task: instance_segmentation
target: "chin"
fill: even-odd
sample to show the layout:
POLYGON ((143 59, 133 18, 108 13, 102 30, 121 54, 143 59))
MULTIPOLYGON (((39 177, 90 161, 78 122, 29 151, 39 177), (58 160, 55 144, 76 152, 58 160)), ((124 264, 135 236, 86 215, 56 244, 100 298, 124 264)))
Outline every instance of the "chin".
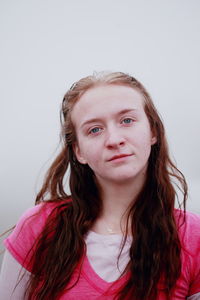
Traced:
POLYGON ((140 182, 145 180, 145 175, 146 173, 144 169, 141 170, 137 172, 130 172, 129 175, 127 171, 124 175, 121 171, 121 173, 119 176, 119 174, 114 178, 112 179, 119 183, 126 183, 124 184, 130 183, 134 183, 136 181, 140 181, 140 182))

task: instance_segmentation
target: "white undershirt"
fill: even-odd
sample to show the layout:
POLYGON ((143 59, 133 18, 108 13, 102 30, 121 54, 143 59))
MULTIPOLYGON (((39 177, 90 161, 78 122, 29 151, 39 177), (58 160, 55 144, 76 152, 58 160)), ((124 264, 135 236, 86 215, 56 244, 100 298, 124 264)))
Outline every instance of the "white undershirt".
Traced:
MULTIPOLYGON (((117 260, 121 243, 122 237, 121 235, 101 235, 94 232, 90 231, 86 238, 87 252, 87 256, 92 267, 97 274, 103 279, 108 282, 116 280, 120 275, 123 271, 127 264, 129 260, 129 250, 132 238, 128 237, 119 260, 120 267, 118 270, 117 264, 117 260)), ((28 280, 29 280, 30 274, 27 270, 23 269, 20 264, 16 261, 10 253, 6 250, 3 261, 1 270, 0 279, 0 295, 2 300, 20 300, 24 299, 24 294, 28 280), (17 286, 15 289, 15 286, 18 281, 19 275, 21 271, 25 271, 25 275, 17 286)), ((200 300, 200 292, 187 298, 189 300, 200 300)))
POLYGON ((87 256, 90 263, 92 267, 99 276, 106 281, 111 282, 117 280, 127 265, 129 261, 129 251, 132 241, 132 237, 128 236, 125 245, 119 258, 118 266, 117 263, 119 254, 121 247, 122 239, 122 235, 115 234, 105 235, 98 234, 90 230, 85 240, 87 247, 87 256))

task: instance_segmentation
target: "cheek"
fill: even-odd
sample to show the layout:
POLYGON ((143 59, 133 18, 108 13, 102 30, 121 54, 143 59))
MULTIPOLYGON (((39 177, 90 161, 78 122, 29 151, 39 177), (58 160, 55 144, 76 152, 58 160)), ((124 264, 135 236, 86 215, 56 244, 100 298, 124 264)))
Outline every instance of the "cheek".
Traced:
POLYGON ((142 156, 146 156, 148 157, 150 155, 152 142, 152 138, 150 133, 145 132, 141 132, 138 136, 137 138, 138 148, 140 149, 140 153, 144 155, 142 156))
POLYGON ((94 149, 93 150, 93 151, 90 150, 92 149, 88 150, 86 156, 87 154, 87 161, 89 166, 93 169, 95 169, 97 166, 98 168, 98 166, 100 162, 98 150, 94 149))
POLYGON ((83 156, 92 170, 93 170, 97 167, 98 167, 101 154, 99 150, 98 149, 100 148, 95 146, 97 145, 87 145, 85 142, 84 147, 81 148, 82 157, 83 156))

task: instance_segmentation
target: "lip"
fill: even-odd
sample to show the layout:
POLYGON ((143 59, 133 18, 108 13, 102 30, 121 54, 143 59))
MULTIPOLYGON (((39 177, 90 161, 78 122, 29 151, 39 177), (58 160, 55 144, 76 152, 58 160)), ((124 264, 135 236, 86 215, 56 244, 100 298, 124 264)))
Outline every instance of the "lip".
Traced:
POLYGON ((119 160, 124 158, 127 157, 134 155, 132 154, 119 154, 121 155, 116 155, 112 157, 107 161, 110 161, 119 160))

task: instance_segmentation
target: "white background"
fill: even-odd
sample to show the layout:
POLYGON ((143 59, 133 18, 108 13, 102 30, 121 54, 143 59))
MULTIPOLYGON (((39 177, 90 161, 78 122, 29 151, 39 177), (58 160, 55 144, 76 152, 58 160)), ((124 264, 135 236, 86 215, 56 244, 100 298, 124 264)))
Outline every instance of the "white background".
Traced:
POLYGON ((23 211, 34 204, 34 198, 40 186, 44 173, 55 155, 55 151, 59 141, 59 110, 63 95, 73 82, 96 71, 107 70, 128 72, 141 81, 153 97, 155 103, 163 118, 166 129, 172 155, 176 160, 178 166, 188 179, 190 196, 188 202, 188 210, 200 213, 200 166, 199 162, 200 146, 199 136, 200 122, 200 0, 122 0, 54 0, 0 0, 0 139, 1 143, 0 164, 0 233, 16 223, 23 211))

